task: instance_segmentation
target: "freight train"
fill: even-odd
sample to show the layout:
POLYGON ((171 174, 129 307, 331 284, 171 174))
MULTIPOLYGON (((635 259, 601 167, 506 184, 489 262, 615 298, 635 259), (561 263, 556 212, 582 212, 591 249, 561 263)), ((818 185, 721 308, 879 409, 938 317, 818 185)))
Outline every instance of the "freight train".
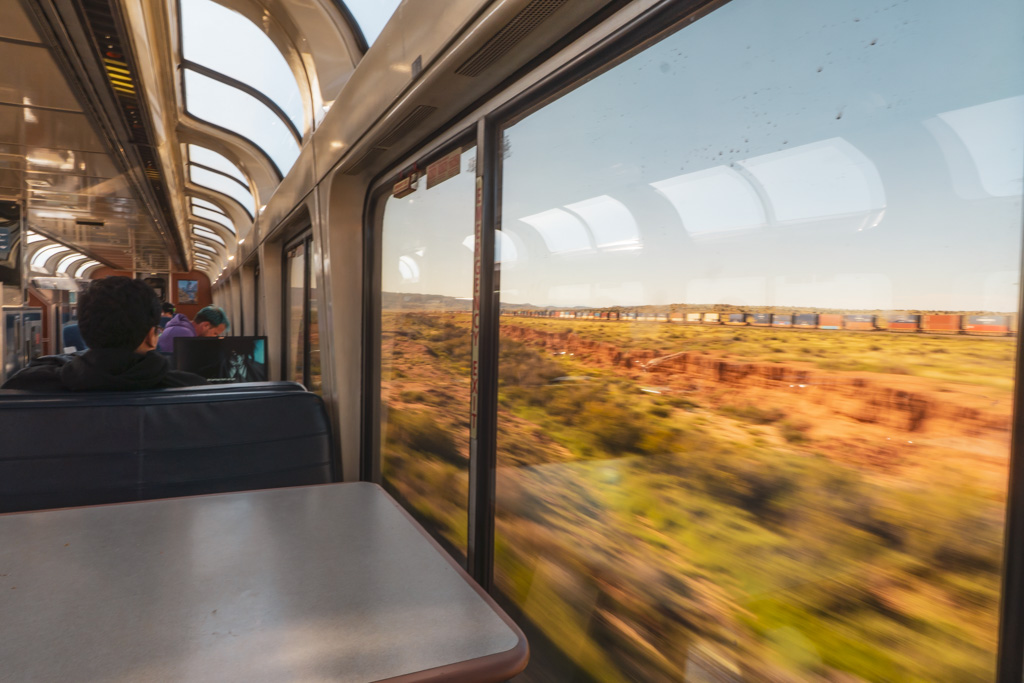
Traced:
POLYGON ((657 313, 632 310, 554 309, 506 309, 501 314, 506 316, 611 321, 667 322, 695 325, 720 325, 830 330, 885 331, 901 333, 956 334, 987 336, 1017 336, 1017 316, 1012 314, 920 314, 896 313, 884 315, 866 314, 804 313, 687 312, 657 313))

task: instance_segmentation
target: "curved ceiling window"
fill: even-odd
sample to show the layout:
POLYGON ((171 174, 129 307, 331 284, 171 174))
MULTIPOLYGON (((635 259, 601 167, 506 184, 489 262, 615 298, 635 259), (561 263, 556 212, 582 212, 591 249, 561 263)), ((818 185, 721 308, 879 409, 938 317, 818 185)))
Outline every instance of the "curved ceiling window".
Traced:
POLYGON ((213 231, 207 228, 193 224, 193 233, 195 236, 214 241, 222 245, 226 246, 226 245, 223 239, 213 231))
POLYGON ((222 155, 209 149, 192 144, 188 144, 188 151, 190 162, 204 166, 234 178, 248 188, 249 182, 247 178, 235 164, 222 155))
POLYGON ((207 209, 202 207, 192 206, 192 212, 194 216, 220 224, 230 231, 232 234, 236 234, 234 226, 230 219, 218 212, 207 209))
MULTIPOLYGON (((220 173, 212 171, 194 164, 189 164, 189 179, 195 184, 226 195, 240 204, 251 218, 255 207, 255 200, 248 190, 229 177, 220 173)), ((218 207, 214 207, 219 211, 224 212, 218 207)))
MULTIPOLYGON (((245 175, 231 162, 225 157, 211 150, 190 144, 188 148, 189 174, 190 180, 194 183, 228 195, 242 205, 250 216, 254 215, 256 201, 250 190, 249 182, 245 175)), ((213 209, 222 210, 212 203, 194 199, 213 209)))
POLYGON ((193 207, 197 207, 209 209, 226 216, 228 215, 222 208, 212 202, 195 197, 191 197, 191 204, 193 207))
POLYGON ((186 110, 193 116, 236 133, 249 140, 263 151, 273 163, 282 176, 287 173, 298 156, 300 136, 287 116, 271 107, 272 101, 257 96, 198 72, 191 68, 184 68, 186 110))
POLYGON ((401 0, 349 0, 344 3, 359 27, 368 46, 373 44, 399 4, 401 0))
POLYGON ((265 95, 285 113, 297 130, 304 130, 304 109, 299 87, 294 74, 278 48, 263 30, 241 14, 209 0, 181 0, 182 28, 182 46, 184 59, 215 71, 250 87, 265 95))
POLYGON ((217 252, 215 248, 205 243, 200 241, 196 241, 195 246, 196 248, 216 254, 217 252))

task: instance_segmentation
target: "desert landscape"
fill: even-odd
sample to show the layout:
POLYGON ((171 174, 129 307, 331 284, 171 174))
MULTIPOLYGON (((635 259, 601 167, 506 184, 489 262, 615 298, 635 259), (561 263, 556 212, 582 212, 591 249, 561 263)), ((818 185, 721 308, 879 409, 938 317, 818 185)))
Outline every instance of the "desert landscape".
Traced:
MULTIPOLYGON (((504 317, 501 324, 496 586, 512 612, 538 637, 527 680, 760 681, 991 681, 994 664, 1015 339, 622 322, 578 321, 504 317)), ((470 317, 463 312, 386 311, 382 320, 382 466, 386 484, 455 555, 465 554, 469 419, 470 317)))

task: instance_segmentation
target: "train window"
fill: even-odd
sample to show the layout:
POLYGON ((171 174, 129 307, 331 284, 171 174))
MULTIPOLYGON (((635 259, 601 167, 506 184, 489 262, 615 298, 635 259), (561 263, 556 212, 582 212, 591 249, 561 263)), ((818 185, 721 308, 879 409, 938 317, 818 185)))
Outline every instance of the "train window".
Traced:
POLYGON ((346 0, 344 4, 355 20, 368 46, 373 44, 399 4, 400 0, 346 0))
POLYGON ((196 236, 211 240, 226 246, 224 240, 212 230, 198 225, 193 224, 193 234, 196 236))
POLYGON ((418 190, 402 198, 389 196, 385 204, 381 234, 381 415, 380 458, 383 483, 453 555, 461 559, 466 555, 468 522, 468 423, 470 403, 470 315, 473 292, 473 255, 475 176, 470 167, 476 160, 476 148, 471 146, 446 157, 453 172, 442 183, 420 178, 418 190))
POLYGON ((184 74, 186 109, 193 116, 238 134, 255 144, 273 163, 280 174, 287 174, 300 153, 298 141, 283 119, 265 103, 253 95, 185 67, 184 74))
MULTIPOLYGON (((1024 110, 1024 5, 994 0, 978 13, 953 2, 868 0, 856 3, 733 0, 547 104, 522 112, 505 124, 500 207, 502 240, 515 246, 500 255, 501 315, 495 587, 538 634, 530 666, 563 681, 579 670, 587 680, 993 681, 1012 408, 1019 278, 1024 110)), ((392 282, 423 276, 425 262, 413 240, 392 251, 392 282)), ((430 368, 449 362, 423 322, 415 343, 435 350, 430 368)), ((426 233, 421 213, 409 235, 426 233)))
POLYGON ((249 187, 249 182, 246 176, 242 173, 238 167, 222 155, 211 150, 190 143, 187 148, 190 161, 220 172, 233 178, 247 188, 249 187))
MULTIPOLYGON (((219 192, 226 194, 242 205, 251 218, 254 214, 256 202, 250 190, 249 182, 237 167, 221 155, 196 145, 188 145, 190 179, 194 182, 219 192), (233 179, 234 183, 226 182, 233 179)), ((211 208, 218 208, 210 202, 204 203, 211 208)))
POLYGON ((304 241, 289 250, 286 255, 287 269, 286 279, 288 290, 286 299, 287 319, 287 346, 286 377, 290 380, 304 383, 305 375, 305 349, 304 338, 306 270, 306 246, 304 241))
POLYGON ((253 279, 253 293, 254 297, 253 306, 253 335, 261 335, 260 326, 260 312, 261 292, 260 288, 261 284, 261 271, 258 263, 254 266, 253 279))
POLYGON ((287 339, 285 365, 286 379, 302 383, 311 391, 322 394, 322 376, 319 338, 318 299, 315 277, 312 271, 312 237, 308 234, 286 248, 286 278, 287 288, 285 300, 286 312, 285 330, 287 339))
POLYGON ((292 123, 300 131, 304 130, 304 115, 303 102, 295 76, 281 52, 261 28, 239 13, 208 0, 181 0, 182 34, 182 49, 184 58, 248 85, 266 96, 285 112, 292 123))
POLYGON ((219 206, 211 202, 195 197, 191 197, 191 203, 192 205, 212 210, 226 216, 226 212, 219 206))
POLYGON ((197 206, 192 206, 192 212, 194 216, 215 222, 223 226, 233 234, 236 234, 233 222, 226 216, 219 212, 197 206))
MULTIPOLYGON (((188 167, 190 180, 195 184, 225 195, 238 203, 252 218, 255 206, 255 200, 247 186, 242 186, 232 178, 222 173, 211 170, 196 164, 189 164, 188 167)), ((215 207, 219 212, 224 210, 215 207)))

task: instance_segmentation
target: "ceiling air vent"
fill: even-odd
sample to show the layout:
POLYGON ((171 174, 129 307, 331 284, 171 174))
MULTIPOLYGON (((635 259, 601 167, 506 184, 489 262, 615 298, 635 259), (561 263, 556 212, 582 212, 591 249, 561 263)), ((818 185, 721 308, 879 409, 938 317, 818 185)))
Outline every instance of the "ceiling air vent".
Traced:
POLYGON ((458 74, 471 77, 476 77, 492 64, 511 50, 539 25, 569 1, 567 0, 533 0, 522 10, 503 28, 454 72, 458 74))

